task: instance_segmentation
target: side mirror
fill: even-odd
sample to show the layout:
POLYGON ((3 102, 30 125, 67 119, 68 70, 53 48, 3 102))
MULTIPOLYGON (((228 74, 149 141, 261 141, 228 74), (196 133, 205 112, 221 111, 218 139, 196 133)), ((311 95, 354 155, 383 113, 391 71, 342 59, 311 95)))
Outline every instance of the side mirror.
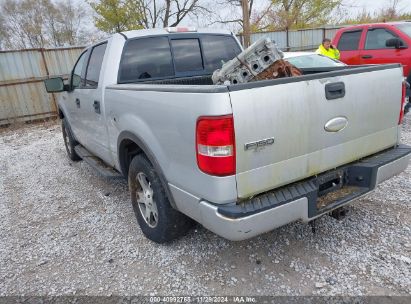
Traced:
POLYGON ((395 47, 397 49, 401 49, 406 48, 406 47, 401 39, 397 38, 393 38, 386 40, 386 47, 395 47))
POLYGON ((81 83, 81 77, 79 75, 73 74, 72 79, 72 84, 74 88, 78 87, 81 83))
POLYGON ((60 77, 56 77, 58 78, 52 78, 44 80, 44 85, 45 83, 46 90, 48 93, 52 93, 66 91, 67 89, 62 78, 60 77))

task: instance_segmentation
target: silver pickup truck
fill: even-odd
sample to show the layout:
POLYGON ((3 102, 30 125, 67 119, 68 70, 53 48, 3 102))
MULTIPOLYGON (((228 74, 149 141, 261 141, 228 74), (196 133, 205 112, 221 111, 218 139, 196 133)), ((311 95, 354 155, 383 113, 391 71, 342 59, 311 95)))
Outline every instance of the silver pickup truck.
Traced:
POLYGON ((64 139, 69 157, 73 160, 83 159, 107 177, 123 176, 128 179, 132 205, 142 231, 149 239, 160 243, 172 240, 188 231, 195 221, 219 235, 231 240, 244 240, 297 220, 308 222, 345 205, 373 190, 381 182, 405 170, 410 160, 411 148, 399 143, 405 91, 401 66, 397 64, 370 66, 344 66, 303 69, 303 76, 228 85, 212 85, 211 73, 243 50, 231 32, 180 28, 121 32, 84 50, 75 64, 67 84, 60 78, 48 79, 45 84, 48 92, 62 92, 58 103, 64 139))

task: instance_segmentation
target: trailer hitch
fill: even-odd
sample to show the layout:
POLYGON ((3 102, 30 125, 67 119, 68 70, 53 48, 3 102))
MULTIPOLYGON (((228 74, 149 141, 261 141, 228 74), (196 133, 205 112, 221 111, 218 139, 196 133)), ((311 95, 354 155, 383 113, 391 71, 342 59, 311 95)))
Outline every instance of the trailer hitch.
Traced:
POLYGON ((349 209, 345 207, 340 207, 330 212, 329 215, 334 218, 338 220, 341 220, 349 214, 349 209))

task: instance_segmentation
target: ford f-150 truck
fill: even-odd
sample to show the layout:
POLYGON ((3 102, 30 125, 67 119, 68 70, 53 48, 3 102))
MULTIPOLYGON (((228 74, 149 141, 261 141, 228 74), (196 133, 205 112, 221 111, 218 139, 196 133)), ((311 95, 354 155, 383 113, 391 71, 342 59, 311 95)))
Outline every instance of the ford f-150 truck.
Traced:
POLYGON ((409 163, 411 148, 399 143, 405 89, 401 66, 396 64, 360 67, 342 66, 302 69, 302 76, 227 85, 212 85, 211 73, 243 50, 231 32, 180 28, 121 32, 84 50, 75 64, 67 84, 60 78, 47 79, 45 83, 48 92, 63 92, 58 102, 64 140, 69 157, 73 160, 83 159, 108 177, 124 176, 128 181, 132 205, 142 231, 149 239, 160 243, 172 240, 188 231, 194 220, 219 235, 231 240, 244 240, 297 220, 310 221, 345 205, 373 190, 381 182, 403 171, 409 163))

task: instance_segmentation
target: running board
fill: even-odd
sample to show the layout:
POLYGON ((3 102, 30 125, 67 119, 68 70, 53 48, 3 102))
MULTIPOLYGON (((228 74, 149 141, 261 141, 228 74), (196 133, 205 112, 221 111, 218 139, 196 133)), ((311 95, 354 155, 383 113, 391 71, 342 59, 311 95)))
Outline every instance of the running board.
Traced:
POLYGON ((112 179, 117 178, 122 178, 123 176, 117 171, 113 168, 108 166, 99 158, 95 156, 82 146, 78 145, 74 147, 75 151, 79 156, 81 158, 87 163, 101 175, 106 178, 112 179))

